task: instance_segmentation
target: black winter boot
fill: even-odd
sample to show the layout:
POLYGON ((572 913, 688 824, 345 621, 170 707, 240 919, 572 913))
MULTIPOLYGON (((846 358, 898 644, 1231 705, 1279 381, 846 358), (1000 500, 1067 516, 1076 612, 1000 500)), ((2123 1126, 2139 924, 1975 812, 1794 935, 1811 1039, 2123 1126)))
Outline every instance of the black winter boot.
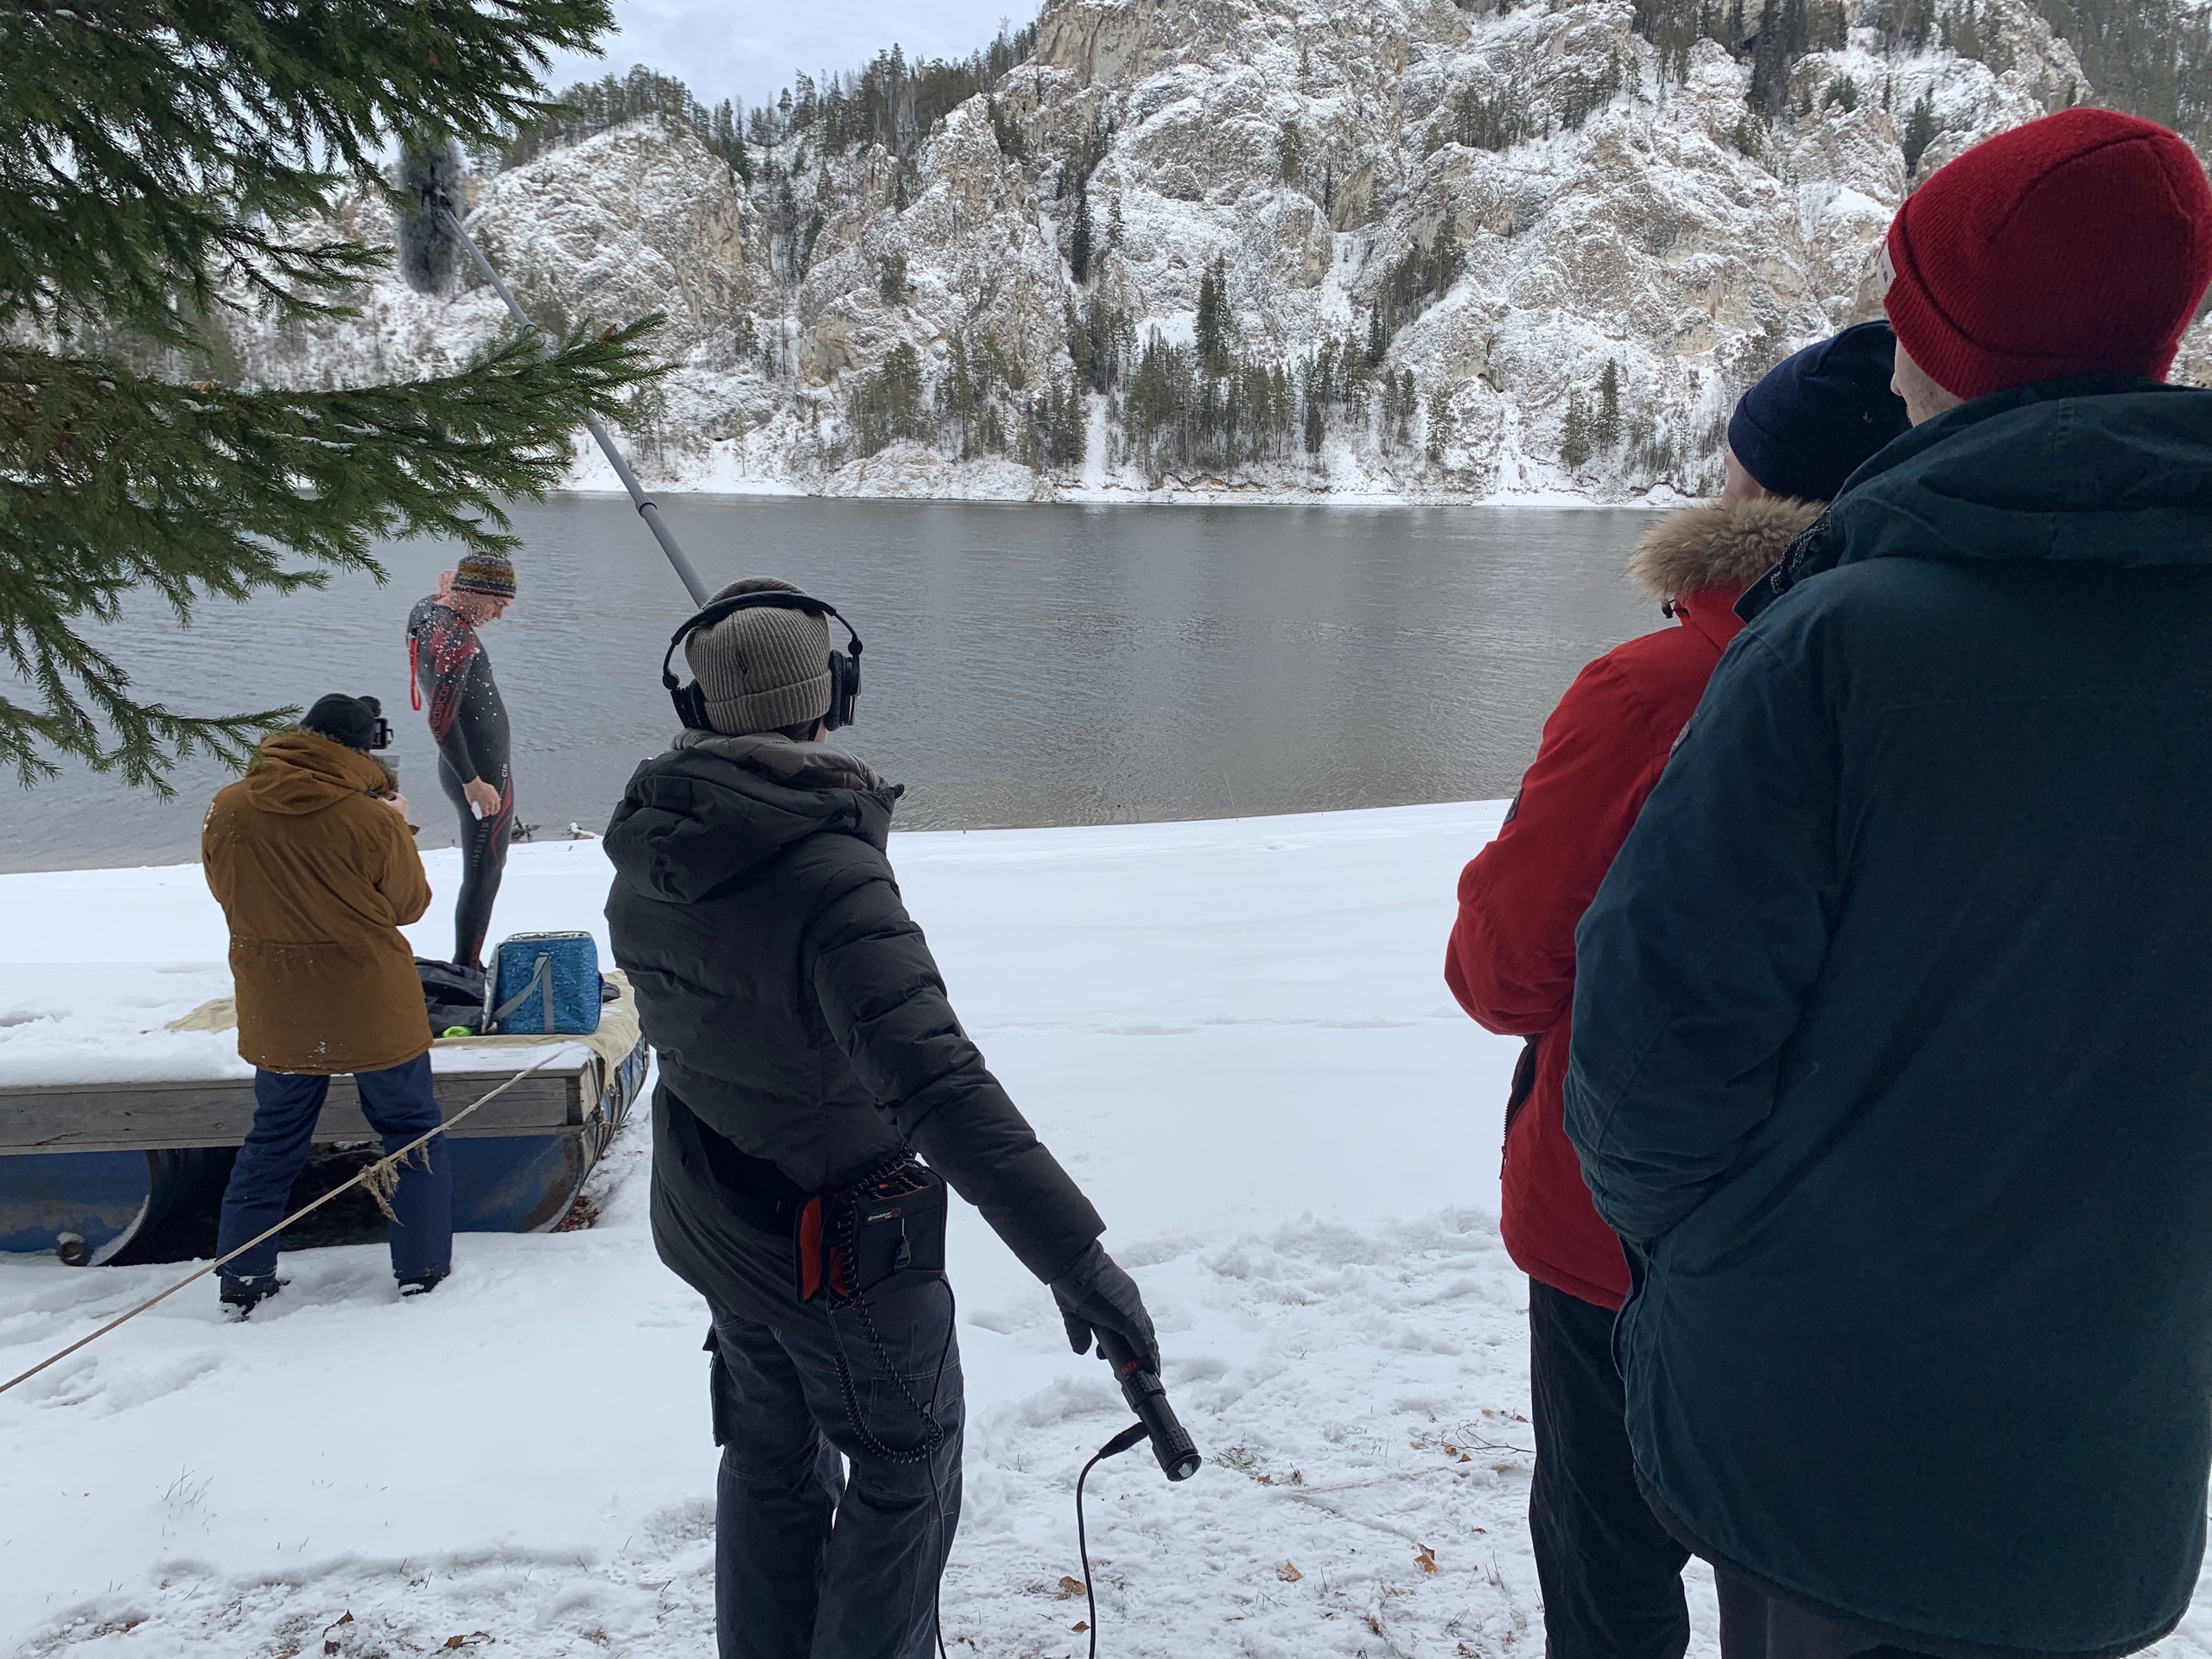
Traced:
POLYGON ((440 1273, 399 1280, 399 1291, 404 1299, 427 1295, 450 1274, 440 1273))
POLYGON ((234 1319, 242 1320, 249 1317, 255 1307, 276 1294, 289 1282, 272 1274, 258 1278, 235 1278, 226 1275, 219 1278, 219 1302, 224 1310, 234 1319))

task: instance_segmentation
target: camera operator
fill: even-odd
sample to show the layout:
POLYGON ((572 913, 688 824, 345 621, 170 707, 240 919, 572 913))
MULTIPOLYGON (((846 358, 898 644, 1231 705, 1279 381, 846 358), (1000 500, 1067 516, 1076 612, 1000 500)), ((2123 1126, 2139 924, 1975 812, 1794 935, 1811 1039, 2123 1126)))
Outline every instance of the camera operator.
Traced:
MULTIPOLYGON (((411 948, 399 929, 422 916, 432 896, 394 776, 371 752, 390 742, 378 700, 332 694, 319 700, 296 729, 265 738, 245 777, 216 794, 202 830, 205 875, 229 923, 240 1055, 256 1066, 254 1124, 238 1154, 222 1203, 218 1254, 226 1254, 276 1224, 306 1160, 332 1074, 353 1074, 363 1111, 390 1153, 440 1122, 428 1052, 432 1037, 411 948)), ((432 1289, 450 1270, 452 1175, 448 1149, 435 1141, 402 1164, 389 1236, 392 1263, 403 1295, 432 1289)), ((277 1242, 271 1238, 221 1269, 220 1301, 241 1317, 277 1290, 277 1242)))
POLYGON ((1076 1352, 1116 1339, 1156 1372, 1157 1343, 1137 1287, 1097 1244, 1104 1224, 1010 1100, 957 1020, 923 934, 905 910, 885 851, 897 790, 822 737, 849 719, 860 654, 830 651, 828 607, 770 578, 728 588, 677 634, 697 683, 683 689, 663 670, 686 725, 671 750, 641 765, 615 811, 604 844, 617 872, 607 909, 614 957, 630 976, 661 1071, 654 1102, 653 1234, 662 1259, 710 1304, 715 1437, 722 1448, 716 1516, 716 1613, 721 1659, 920 1659, 931 1649, 935 1594, 959 1513, 963 1387, 941 1245, 921 1236, 913 1265, 855 1305, 828 1297, 802 1300, 807 1217, 917 1149, 1054 1294, 1076 1352))

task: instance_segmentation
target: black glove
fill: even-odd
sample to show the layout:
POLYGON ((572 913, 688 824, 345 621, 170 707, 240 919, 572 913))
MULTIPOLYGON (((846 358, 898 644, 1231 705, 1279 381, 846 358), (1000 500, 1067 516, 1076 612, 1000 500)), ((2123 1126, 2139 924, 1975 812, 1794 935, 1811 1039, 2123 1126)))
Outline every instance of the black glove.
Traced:
POLYGON ((1090 1350, 1095 1332, 1116 1337, 1138 1357, 1146 1370, 1157 1375, 1161 1363, 1155 1332, 1135 1284, 1095 1240, 1075 1264, 1049 1285, 1058 1305, 1073 1351, 1080 1355, 1090 1350))

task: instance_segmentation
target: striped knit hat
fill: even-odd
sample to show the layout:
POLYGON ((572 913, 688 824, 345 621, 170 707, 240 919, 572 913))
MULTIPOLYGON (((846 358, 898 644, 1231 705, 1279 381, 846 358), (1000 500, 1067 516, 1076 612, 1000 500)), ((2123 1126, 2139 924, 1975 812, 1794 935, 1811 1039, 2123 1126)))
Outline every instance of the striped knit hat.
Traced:
MULTIPOLYGON (((687 639, 685 654, 704 696, 709 721, 716 732, 729 735, 763 732, 812 722, 827 713, 830 705, 830 630, 826 616, 792 609, 765 607, 740 610, 687 639)), ((799 592, 791 583, 760 576, 740 581, 714 594, 715 601, 759 591, 799 592)))
POLYGON ((469 553, 458 563, 451 586, 453 591, 470 593, 503 599, 513 599, 517 590, 514 567, 508 556, 494 552, 480 551, 469 553))

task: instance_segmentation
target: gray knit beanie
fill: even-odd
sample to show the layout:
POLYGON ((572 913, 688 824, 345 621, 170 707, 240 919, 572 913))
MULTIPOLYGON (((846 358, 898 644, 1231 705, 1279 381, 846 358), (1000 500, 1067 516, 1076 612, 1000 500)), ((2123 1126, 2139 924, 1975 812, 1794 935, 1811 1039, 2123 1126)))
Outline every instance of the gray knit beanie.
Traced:
MULTIPOLYGON (((742 609, 690 636, 685 645, 686 658, 704 696, 709 717, 715 731, 728 735, 751 734, 807 723, 826 715, 830 705, 830 630, 827 616, 782 607, 761 607, 742 609)), ((774 578, 757 577, 736 582, 713 595, 715 601, 761 591, 800 592, 793 584, 774 578)))

